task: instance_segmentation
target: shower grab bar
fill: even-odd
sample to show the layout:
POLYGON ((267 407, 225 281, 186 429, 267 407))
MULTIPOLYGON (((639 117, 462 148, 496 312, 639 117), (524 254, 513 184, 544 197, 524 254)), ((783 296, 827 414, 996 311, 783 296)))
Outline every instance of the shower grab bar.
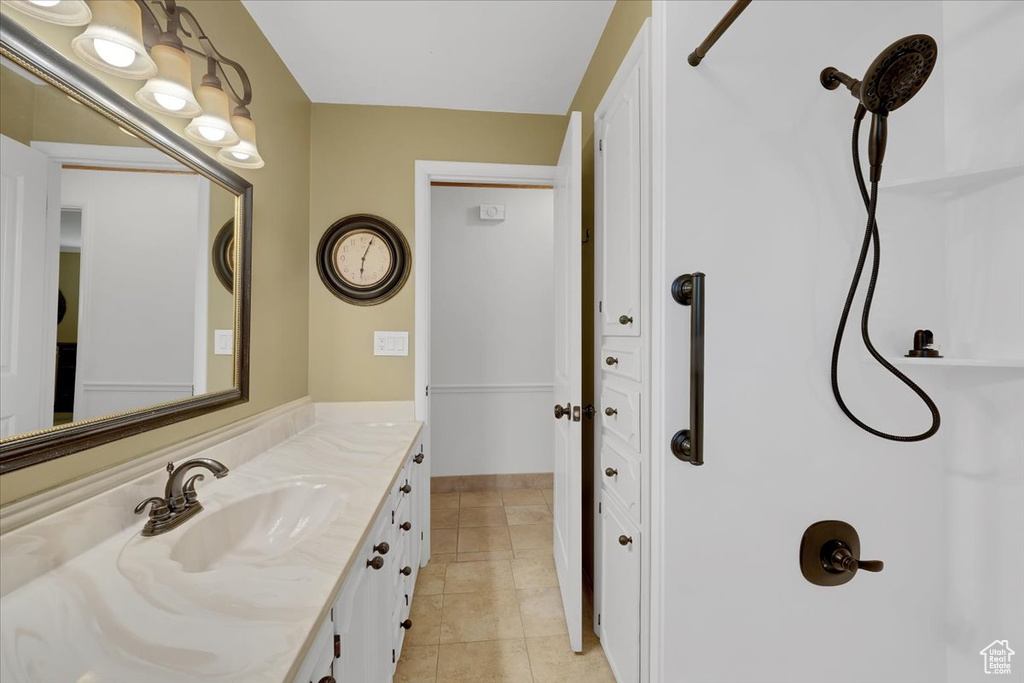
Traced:
POLYGON ((672 282, 671 291, 673 299, 681 305, 690 307, 690 369, 689 373, 690 387, 690 421, 689 428, 678 431, 671 439, 671 450, 676 457, 685 462, 698 466, 704 464, 703 453, 705 334, 705 274, 700 272, 681 275, 672 282))
POLYGON ((702 43, 687 57, 687 61, 690 66, 695 67, 699 65, 710 49, 732 24, 746 8, 750 4, 751 0, 737 0, 724 16, 708 35, 702 43))

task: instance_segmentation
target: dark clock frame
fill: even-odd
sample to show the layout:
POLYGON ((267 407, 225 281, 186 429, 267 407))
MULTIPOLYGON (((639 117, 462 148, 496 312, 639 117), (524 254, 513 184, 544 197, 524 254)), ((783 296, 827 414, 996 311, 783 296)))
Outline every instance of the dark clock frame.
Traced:
POLYGON ((405 237, 395 225, 383 218, 372 214, 353 214, 336 221, 325 232, 319 242, 316 255, 316 264, 319 275, 326 288, 339 299, 355 305, 366 306, 379 304, 395 296, 403 288, 411 270, 411 252, 405 237), (389 271, 381 281, 370 287, 359 287, 346 282, 336 268, 332 255, 337 244, 347 235, 356 231, 367 231, 378 237, 390 250, 392 259, 389 271))

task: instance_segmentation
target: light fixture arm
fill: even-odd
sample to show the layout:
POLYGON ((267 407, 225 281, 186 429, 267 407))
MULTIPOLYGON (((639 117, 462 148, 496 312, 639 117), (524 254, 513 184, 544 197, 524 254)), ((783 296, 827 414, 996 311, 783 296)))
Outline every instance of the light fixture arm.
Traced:
POLYGON ((191 11, 177 5, 175 0, 136 0, 137 4, 144 9, 143 25, 145 45, 148 49, 161 42, 161 37, 166 33, 176 36, 179 32, 199 43, 201 50, 181 43, 182 49, 194 55, 206 58, 208 62, 208 72, 213 73, 219 71, 230 97, 240 106, 246 107, 252 102, 252 87, 248 76, 241 64, 223 55, 213 44, 191 11), (157 5, 166 19, 166 31, 162 30, 158 19, 150 4, 157 5), (225 69, 225 64, 232 69, 241 83, 241 93, 229 77, 225 69), (215 62, 215 67, 210 69, 210 61, 215 62), (191 31, 187 30, 183 24, 187 24, 191 31))

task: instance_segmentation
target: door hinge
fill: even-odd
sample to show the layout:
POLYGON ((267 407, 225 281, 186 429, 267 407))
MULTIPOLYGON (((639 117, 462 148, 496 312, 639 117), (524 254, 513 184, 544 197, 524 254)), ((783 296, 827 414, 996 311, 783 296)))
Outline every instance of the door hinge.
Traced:
POLYGON ((599 152, 603 152, 603 140, 599 140, 599 152))
POLYGON ((409 606, 409 595, 407 594, 405 594, 405 600, 406 606, 409 606))
POLYGON ((395 512, 393 509, 391 512, 391 523, 394 524, 395 522, 395 512))
POLYGON ((603 302, 601 301, 599 301, 599 313, 602 312, 603 308, 603 302))
POLYGON ((599 502, 599 509, 598 511, 600 515, 602 512, 602 504, 603 503, 599 502))
POLYGON ((341 636, 336 634, 334 637, 334 655, 335 659, 341 658, 341 636))
POLYGON ((426 386, 425 388, 425 392, 426 396, 429 396, 429 386, 426 386))
POLYGON ((395 649, 392 649, 392 663, 395 663, 396 658, 395 649))
POLYGON ((599 627, 601 624, 601 615, 599 612, 597 616, 598 622, 599 627))
POLYGON ((425 540, 424 537, 424 532, 421 531, 421 541, 425 540))

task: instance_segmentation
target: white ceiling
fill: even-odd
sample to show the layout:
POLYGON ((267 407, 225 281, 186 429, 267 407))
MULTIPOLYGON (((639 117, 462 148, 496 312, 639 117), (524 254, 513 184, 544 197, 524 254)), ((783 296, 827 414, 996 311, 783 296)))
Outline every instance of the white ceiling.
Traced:
POLYGON ((244 5, 313 102, 368 104, 550 114, 564 114, 569 107, 613 7, 615 0, 243 0, 244 5))

